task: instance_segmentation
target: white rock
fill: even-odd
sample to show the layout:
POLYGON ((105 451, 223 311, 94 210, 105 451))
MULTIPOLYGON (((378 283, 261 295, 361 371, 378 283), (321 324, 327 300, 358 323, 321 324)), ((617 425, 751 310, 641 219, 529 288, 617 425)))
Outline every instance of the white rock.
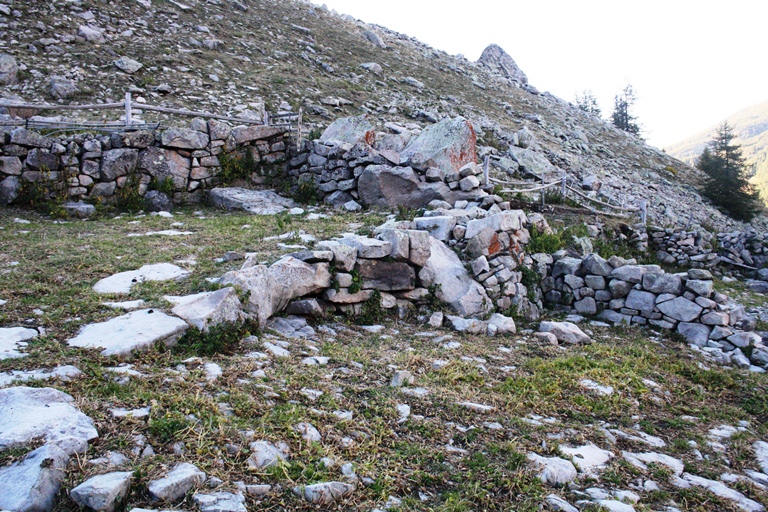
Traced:
POLYGON ((73 399, 70 395, 51 388, 12 387, 0 391, 0 450, 27 445, 32 439, 43 438, 46 443, 56 445, 69 455, 76 453, 83 453, 87 448, 89 441, 98 437, 93 421, 72 405, 73 399))
POLYGON ((263 345, 264 349, 266 350, 274 356, 280 358, 290 357, 290 352, 287 350, 277 345, 270 342, 264 342, 263 345))
POLYGON ((768 442, 762 441, 758 441, 753 444, 753 448, 755 452, 755 457, 763 472, 764 473, 768 474, 768 442))
POLYGON ((664 454, 652 452, 640 453, 635 453, 624 451, 621 455, 632 465, 642 470, 648 470, 647 464, 652 463, 665 466, 671 469, 678 476, 682 475, 684 468, 684 463, 680 460, 664 454))
POLYGON ((329 357, 315 356, 307 357, 302 360, 302 364, 312 366, 317 365, 322 366, 327 365, 330 359, 329 357))
POLYGON ((235 289, 231 287, 227 287, 211 292, 204 292, 187 296, 165 296, 164 299, 176 305, 170 312, 183 319, 193 326, 203 331, 207 331, 209 327, 226 322, 235 323, 241 319, 242 313, 242 306, 238 298, 235 289))
POLYGON ((189 327, 186 322, 156 310, 145 309, 131 312, 108 321, 84 326, 76 337, 67 341, 70 346, 86 348, 101 348, 103 356, 111 356, 130 357, 134 351, 142 351, 147 350, 158 342, 162 342, 170 348, 189 327))
POLYGON ((0 373, 0 387, 5 387, 14 382, 23 382, 31 380, 43 380, 58 379, 64 381, 68 381, 83 374, 78 368, 70 365, 66 365, 57 367, 51 370, 33 370, 25 371, 13 370, 6 372, 0 373))
POLYGON ((125 294, 130 293, 132 286, 140 282, 149 281, 181 280, 189 276, 192 273, 170 263, 158 263, 160 264, 147 265, 143 266, 137 270, 122 272, 100 280, 95 284, 93 288, 97 293, 108 294, 125 294))
POLYGON ((296 495, 314 504, 323 505, 331 505, 336 501, 351 494, 356 489, 355 485, 341 482, 325 482, 311 485, 294 487, 293 491, 296 495))
POLYGON ((584 343, 591 343, 591 339, 575 324, 568 322, 552 322, 546 321, 540 323, 539 332, 549 332, 555 335, 559 342, 571 344, 584 343))
POLYGON ((487 405, 477 403, 469 402, 457 402, 458 407, 459 406, 475 412, 486 414, 494 411, 495 407, 487 405))
POLYGON ((122 309, 128 311, 138 309, 144 307, 146 301, 140 300, 136 300, 132 301, 108 302, 101 303, 104 305, 111 308, 116 309, 122 309))
POLYGON ((528 459, 539 472, 537 476, 544 484, 555 486, 562 486, 576 479, 577 475, 577 470, 571 462, 558 457, 543 457, 532 453, 527 456, 528 459))
POLYGON ((561 445, 557 448, 563 455, 570 456, 578 470, 590 476, 597 477, 599 471, 605 469, 608 461, 615 455, 611 452, 600 448, 593 444, 588 444, 577 447, 573 447, 566 445, 561 445))
POLYGON ((287 446, 279 447, 267 441, 257 441, 250 444, 251 455, 248 459, 248 465, 252 468, 261 469, 273 467, 278 465, 289 458, 287 451, 287 446))
POLYGON ((306 397, 311 401, 315 401, 323 395, 323 391, 312 389, 306 388, 302 388, 300 391, 301 394, 306 397))
POLYGON ((405 404, 398 404, 396 407, 399 416, 398 423, 402 423, 406 421, 410 417, 411 413, 411 409, 409 405, 405 404))
POLYGON ((126 495, 130 489, 131 481, 133 476, 133 472, 115 472, 107 474, 99 475, 90 478, 70 491, 70 497, 81 507, 87 507, 95 511, 113 512, 117 503, 119 503, 126 495))
POLYGON ((160 479, 150 481, 147 486, 150 496, 154 499, 164 501, 175 501, 183 496, 192 488, 203 483, 206 479, 206 474, 193 464, 187 463, 180 463, 164 477, 160 479))
POLYGON ((611 429, 609 432, 621 439, 629 440, 646 444, 655 448, 662 448, 666 446, 666 443, 660 438, 641 432, 637 432, 636 435, 629 434, 619 429, 611 429))
POLYGON ((548 495, 546 499, 549 509, 555 512, 580 512, 577 508, 571 505, 566 501, 558 496, 553 494, 548 495))
POLYGON ((719 497, 734 501, 739 508, 748 512, 761 512, 765 510, 765 507, 757 502, 748 498, 741 493, 728 487, 723 483, 694 475, 688 473, 684 473, 681 478, 692 485, 703 487, 719 497))
POLYGON ((600 510, 604 510, 608 512, 635 512, 635 508, 631 505, 614 500, 599 500, 595 503, 600 506, 600 510))
POLYGON ((212 362, 204 363, 203 369, 206 376, 206 380, 210 382, 216 380, 223 375, 223 371, 220 365, 212 362))
POLYGON ((200 512, 248 512, 245 503, 245 497, 240 493, 216 492, 208 494, 193 494, 193 500, 200 508, 200 512))
POLYGON ((26 455, 23 460, 0 469, 0 509, 7 511, 49 511, 53 509, 60 487, 66 476, 66 470, 69 460, 68 454, 53 444, 47 444, 26 455))
POLYGON ((10 328, 0 328, 0 360, 14 358, 26 357, 27 354, 19 352, 19 349, 25 347, 27 341, 38 336, 38 331, 31 329, 19 327, 14 327, 10 328))
POLYGON ((579 384, 584 388, 593 391, 599 395, 605 396, 609 396, 613 394, 614 388, 610 386, 605 386, 598 383, 590 379, 582 379, 579 384))
POLYGON ((390 384, 391 387, 400 387, 409 385, 413 384, 415 379, 410 371, 403 370, 399 370, 394 372, 390 384))
POLYGON ((322 442, 322 437, 319 431, 311 424, 306 422, 302 422, 294 426, 293 429, 300 434, 303 439, 308 442, 322 442))
POLYGON ((138 419, 143 418, 149 416, 150 412, 150 407, 144 407, 131 410, 120 408, 111 409, 110 411, 114 418, 130 417, 138 419))

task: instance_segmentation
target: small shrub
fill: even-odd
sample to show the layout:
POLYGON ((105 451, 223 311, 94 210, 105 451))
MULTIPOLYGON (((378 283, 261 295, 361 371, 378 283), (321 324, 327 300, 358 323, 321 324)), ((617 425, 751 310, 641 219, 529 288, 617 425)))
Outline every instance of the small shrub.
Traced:
POLYGON ((165 178, 159 179, 153 176, 148 186, 148 190, 155 190, 163 193, 172 198, 175 188, 173 180, 170 176, 166 176, 165 178))
POLYGON ((413 219, 418 216, 418 212, 416 209, 408 207, 404 205, 398 205, 397 208, 396 221, 409 221, 413 219))
POLYGON ((349 286, 348 291, 350 294, 354 294, 358 292, 362 289, 362 280, 358 269, 354 269, 351 273, 352 277, 352 284, 349 286))
POLYGON ((369 325, 381 323, 386 317, 386 311, 381 306, 381 294, 378 290, 374 290, 370 298, 362 304, 362 308, 360 314, 355 317, 355 322, 359 325, 369 325))
POLYGON ((322 136, 323 131, 320 127, 315 127, 310 130, 306 137, 306 139, 312 141, 318 139, 322 136))
POLYGON ((316 204, 318 201, 318 191, 314 181, 308 180, 301 180, 298 184, 296 191, 293 197, 298 202, 304 204, 316 204))
POLYGON ((143 209, 143 199, 139 192, 140 182, 137 173, 131 173, 126 177, 126 181, 123 187, 116 190, 115 197, 115 205, 117 209, 121 211, 136 212, 143 209))
POLYGON ((224 153, 219 156, 219 161, 221 165, 221 169, 217 176, 221 181, 225 185, 240 179, 249 181, 251 174, 257 170, 256 163, 251 148, 247 148, 243 153, 234 153, 228 154, 224 153))
POLYGON ((566 244, 561 234, 554 232, 551 234, 541 232, 534 226, 530 232, 530 241, 527 247, 527 252, 531 254, 540 253, 544 253, 551 254, 565 247, 566 244))
POLYGON ((155 419, 150 419, 148 425, 150 435, 160 441, 161 444, 166 444, 177 439, 178 435, 189 426, 189 422, 184 415, 178 412, 170 412, 159 418, 155 419))
POLYGON ((212 356, 218 354, 230 355, 234 353, 242 339, 258 332, 258 325, 250 321, 238 324, 227 322, 210 327, 207 331, 202 331, 196 328, 191 328, 185 333, 174 347, 174 352, 185 354, 192 354, 200 356, 212 356))

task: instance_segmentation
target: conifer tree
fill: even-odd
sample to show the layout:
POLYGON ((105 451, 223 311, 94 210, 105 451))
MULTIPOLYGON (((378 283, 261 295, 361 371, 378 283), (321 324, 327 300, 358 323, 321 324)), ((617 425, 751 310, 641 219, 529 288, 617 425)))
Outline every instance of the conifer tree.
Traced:
POLYGON ((624 89, 621 94, 616 95, 614 99, 614 109, 611 115, 611 122, 618 128, 626 132, 636 135, 640 134, 640 128, 636 121, 636 116, 632 115, 631 110, 636 100, 636 97, 632 86, 628 84, 624 89))
POLYGON ((709 199, 720 209, 736 220, 749 221, 761 210, 758 191, 749 183, 748 169, 741 151, 741 146, 733 142, 735 136, 730 125, 726 122, 718 127, 714 139, 710 141, 697 161, 697 168, 706 174, 702 194, 709 199))
POLYGON ((594 95, 591 90, 584 90, 581 94, 577 94, 576 99, 576 106, 583 111, 598 118, 601 116, 601 110, 594 95))

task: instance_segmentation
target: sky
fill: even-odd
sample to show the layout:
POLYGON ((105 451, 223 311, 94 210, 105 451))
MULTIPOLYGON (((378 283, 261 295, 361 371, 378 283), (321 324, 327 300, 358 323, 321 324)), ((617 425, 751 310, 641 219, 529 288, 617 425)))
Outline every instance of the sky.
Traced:
POLYGON ((643 129, 642 135, 650 144, 662 148, 701 132, 740 110, 768 99, 768 78, 766 26, 768 19, 768 0, 731 0, 727 2, 708 0, 645 0, 641 2, 621 0, 475 0, 466 3, 441 0, 316 0, 341 13, 406 34, 447 53, 477 60, 485 47, 492 43, 498 44, 514 59, 535 87, 572 102, 576 94, 589 89, 596 97, 604 117, 608 117, 613 107, 613 99, 627 84, 631 84, 638 98, 633 111, 643 129))

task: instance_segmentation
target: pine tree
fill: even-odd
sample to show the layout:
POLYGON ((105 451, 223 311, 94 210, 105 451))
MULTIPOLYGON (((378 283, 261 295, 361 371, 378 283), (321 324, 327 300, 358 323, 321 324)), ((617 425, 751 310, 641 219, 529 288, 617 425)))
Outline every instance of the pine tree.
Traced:
POLYGON ((636 123, 637 119, 630 111, 634 104, 636 99, 632 86, 628 84, 624 89, 621 94, 616 95, 614 99, 614 109, 611 115, 611 121, 616 127, 626 132, 636 135, 640 133, 640 126, 636 123))
POLYGON ((718 127, 715 137, 709 143, 699 158, 696 166, 706 174, 702 194, 709 199, 719 208, 735 219, 749 222, 761 209, 759 194, 749 182, 748 169, 741 151, 741 146, 733 143, 735 136, 727 122, 718 127))
POLYGON ((576 106, 583 111, 598 118, 601 116, 601 110, 593 93, 589 90, 585 90, 580 94, 576 94, 576 106))

